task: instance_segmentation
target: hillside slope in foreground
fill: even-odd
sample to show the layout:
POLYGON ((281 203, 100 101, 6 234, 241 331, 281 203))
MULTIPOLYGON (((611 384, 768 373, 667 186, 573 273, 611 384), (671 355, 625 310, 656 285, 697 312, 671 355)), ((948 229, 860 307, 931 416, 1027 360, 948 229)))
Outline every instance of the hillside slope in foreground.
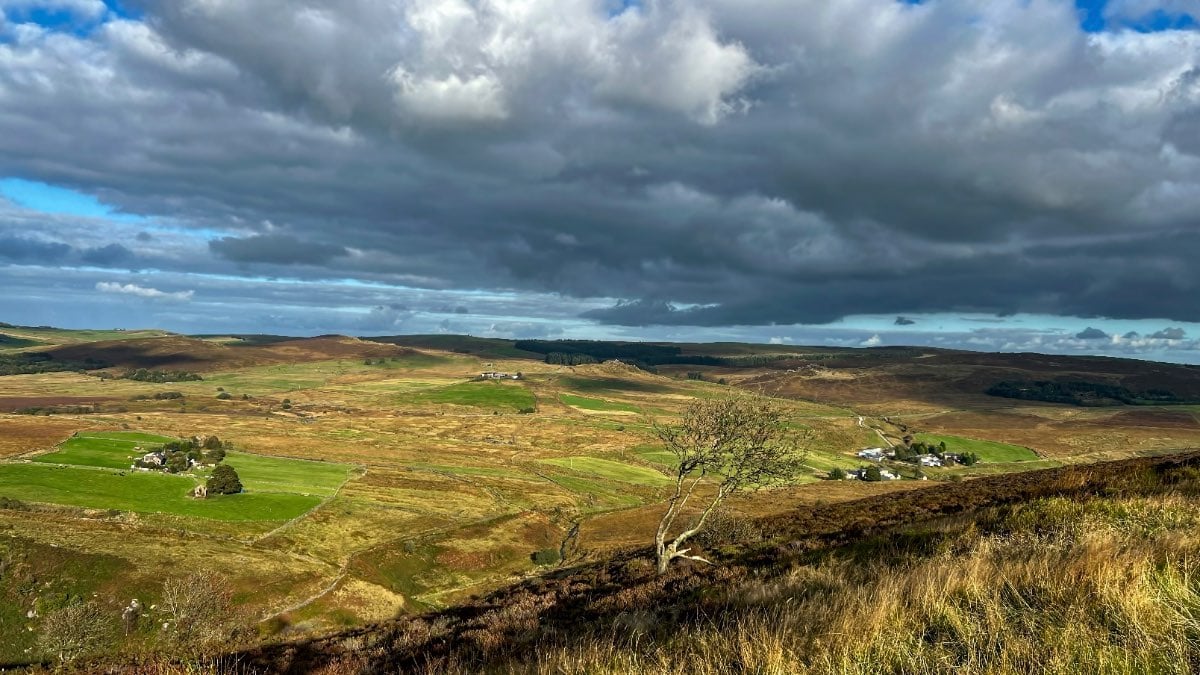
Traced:
POLYGON ((761 536, 743 545, 716 546, 720 565, 680 567, 664 577, 655 576, 642 551, 630 551, 605 562, 530 581, 456 608, 307 642, 275 645, 219 658, 217 666, 242 672, 607 673, 775 673, 1194 672, 1200 657, 1200 450, 1168 458, 1144 458, 983 478, 827 506, 757 522, 761 536))

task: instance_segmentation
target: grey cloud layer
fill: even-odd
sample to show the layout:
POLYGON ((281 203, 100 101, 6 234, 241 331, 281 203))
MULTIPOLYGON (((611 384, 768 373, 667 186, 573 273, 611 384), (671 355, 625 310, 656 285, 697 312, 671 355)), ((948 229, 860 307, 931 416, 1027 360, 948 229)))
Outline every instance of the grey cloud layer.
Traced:
MULTIPOLYGON (((20 26, 15 11, 0 27, 0 173, 74 186, 132 213, 147 214, 193 235, 135 237, 146 226, 112 224, 107 233, 51 222, 33 234, 0 220, 0 260, 310 279, 343 278, 432 289, 500 289, 622 300, 606 308, 578 307, 591 320, 626 326, 823 323, 856 313, 899 315, 952 311, 1199 320, 1200 254, 1200 35, 1190 32, 1084 35, 1069 0, 932 0, 916 6, 887 0, 654 0, 610 18, 613 4, 596 0, 485 0, 169 2, 142 1, 140 21, 111 19, 84 37, 20 26)), ((394 326, 406 316, 381 301, 377 324, 394 326)))

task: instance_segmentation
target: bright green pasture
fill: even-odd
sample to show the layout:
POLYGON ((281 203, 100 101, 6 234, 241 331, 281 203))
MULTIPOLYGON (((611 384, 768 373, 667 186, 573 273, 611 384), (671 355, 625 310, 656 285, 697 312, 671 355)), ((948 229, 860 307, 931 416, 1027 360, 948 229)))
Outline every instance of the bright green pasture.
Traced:
POLYGON ((494 409, 499 408, 508 408, 519 410, 535 406, 536 399, 524 386, 516 382, 502 381, 473 381, 448 386, 420 395, 420 399, 428 402, 452 404, 494 409))
POLYGON ((816 471, 830 471, 836 468, 853 469, 862 465, 862 461, 858 458, 834 452, 820 451, 810 451, 803 457, 803 464, 816 471))
POLYGON ((561 380, 562 387, 577 391, 590 393, 611 392, 625 392, 629 391, 655 393, 671 391, 673 387, 663 384, 635 379, 624 379, 612 377, 588 377, 576 376, 574 377, 566 377, 561 380))
POLYGON ((96 432, 80 432, 75 438, 88 438, 130 442, 136 444, 141 443, 160 444, 179 439, 173 437, 150 433, 126 431, 96 432))
POLYGON ((204 388, 215 391, 215 387, 220 386, 235 396, 245 393, 256 396, 322 386, 334 377, 365 369, 361 362, 337 361, 321 361, 317 362, 254 367, 219 374, 205 375, 204 388))
POLYGON ((653 469, 592 457, 564 457, 539 460, 539 462, 556 466, 576 472, 593 475, 612 480, 630 483, 648 485, 664 485, 671 482, 668 477, 653 469))
POLYGON ((44 463, 64 464, 122 469, 130 467, 132 463, 131 456, 136 455, 134 448, 140 445, 147 447, 161 444, 175 439, 169 437, 135 432, 87 432, 67 439, 53 452, 37 456, 34 461, 44 463))
MULTIPOLYGON (((292 517, 289 505, 310 504, 304 510, 314 505, 311 498, 331 497, 349 477, 353 467, 341 464, 263 456, 230 451, 224 462, 236 469, 252 503, 261 502, 269 493, 283 498, 285 520, 292 517)), ((89 432, 71 438, 61 444, 56 451, 36 457, 34 461, 45 464, 66 464, 75 467, 95 467, 113 469, 128 469, 136 446, 141 445, 147 449, 174 439, 164 436, 135 432, 89 432)), ((147 510, 129 505, 138 503, 137 498, 123 501, 125 506, 111 505, 113 495, 71 489, 81 495, 78 499, 61 499, 51 493, 20 498, 94 508, 112 508, 130 510, 147 510)), ((194 479, 157 472, 150 473, 132 472, 130 485, 159 481, 161 490, 170 490, 172 485, 183 485, 181 493, 186 493, 195 483, 194 479)), ((265 517, 224 518, 219 515, 206 517, 237 520, 273 520, 280 507, 273 497, 265 502, 265 517)), ((105 470, 79 475, 84 481, 100 481, 102 487, 108 485, 96 476, 113 475, 105 470)), ((190 506, 181 511, 174 508, 153 508, 149 510, 188 515, 194 510, 190 506)), ((209 471, 205 469, 196 471, 202 480, 209 471)), ((7 471, 11 466, 0 465, 0 471, 7 471)), ((156 500, 163 497, 162 492, 156 492, 156 500)), ((194 501, 183 497, 189 505, 194 501)))
POLYGON ((253 492, 291 493, 307 495, 332 496, 349 477, 353 467, 343 464, 272 457, 230 451, 223 462, 235 468, 246 489, 253 492))
POLYGON ((59 504, 86 508, 172 514, 225 521, 284 521, 300 516, 320 503, 320 498, 306 495, 250 492, 236 495, 215 496, 204 500, 193 499, 187 495, 196 483, 190 478, 157 473, 129 472, 124 475, 104 469, 26 464, 2 464, 0 468, 0 495, 24 501, 59 504))
POLYGON ((563 394, 558 397, 561 402, 567 405, 587 410, 602 411, 619 411, 640 413, 641 409, 632 405, 600 399, 586 397, 567 394, 563 394))
POLYGON ((1040 459, 1038 455, 1028 448, 1005 443, 967 438, 958 436, 922 433, 917 435, 916 440, 936 444, 940 442, 945 442, 947 451, 953 453, 976 453, 982 461, 995 463, 1035 461, 1040 459))
POLYGON ((567 490, 592 500, 589 508, 584 510, 603 510, 636 506, 643 502, 636 495, 622 494, 616 490, 612 484, 603 484, 599 482, 571 476, 561 475, 548 476, 554 483, 567 490))

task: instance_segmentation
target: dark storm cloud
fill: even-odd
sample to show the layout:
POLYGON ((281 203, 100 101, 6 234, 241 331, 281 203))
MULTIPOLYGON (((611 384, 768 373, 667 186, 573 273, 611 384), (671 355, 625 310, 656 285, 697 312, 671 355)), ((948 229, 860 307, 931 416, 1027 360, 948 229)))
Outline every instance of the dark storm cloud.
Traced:
POLYGON ((338 257, 347 255, 348 251, 343 247, 305 241, 286 235, 268 234, 242 238, 226 237, 208 242, 210 249, 218 256, 236 263, 264 263, 282 265, 292 265, 299 264, 314 265, 326 263, 338 257))
POLYGON ((1176 327, 1169 327, 1156 332, 1148 336, 1150 339, 1173 340, 1182 340, 1186 338, 1186 332, 1184 329, 1176 327))
POLYGON ((120 244, 113 243, 102 247, 92 248, 82 251, 80 255, 81 260, 86 263, 103 266, 109 266, 130 261, 135 256, 131 250, 120 244))
POLYGON ((894 321, 894 325, 899 326, 910 326, 916 324, 917 322, 909 318, 901 316, 897 316, 894 321))
POLYGON ((9 236, 0 238, 0 258, 15 262, 28 263, 54 263, 62 259, 72 252, 72 247, 60 242, 46 242, 22 237, 9 236))
MULTIPOLYGON (((605 4, 588 0, 534 0, 518 4, 420 0, 299 3, 280 0, 162 3, 142 0, 138 20, 111 20, 84 34, 0 29, 0 173, 81 189, 120 209, 157 218, 100 232, 57 222, 38 232, 60 244, 21 239, 0 256, 25 263, 63 261, 231 276, 293 275, 302 281, 336 278, 411 288, 560 295, 561 304, 531 303, 529 317, 572 311, 612 325, 710 326, 824 323, 852 314, 909 315, 938 312, 1200 320, 1197 214, 1200 210, 1200 33, 1084 35, 1068 0, 898 3, 893 0, 651 1, 611 18, 605 4)), ((371 294, 356 297, 361 313, 346 325, 395 326, 420 321, 371 294)), ((267 302, 278 291, 239 289, 241 302, 267 302)), ((509 334, 549 334, 542 324, 511 322, 509 334)))
POLYGON ((1109 335, 1103 331, 1093 327, 1089 327, 1075 335, 1075 339, 1086 340, 1095 340, 1110 339, 1109 335))

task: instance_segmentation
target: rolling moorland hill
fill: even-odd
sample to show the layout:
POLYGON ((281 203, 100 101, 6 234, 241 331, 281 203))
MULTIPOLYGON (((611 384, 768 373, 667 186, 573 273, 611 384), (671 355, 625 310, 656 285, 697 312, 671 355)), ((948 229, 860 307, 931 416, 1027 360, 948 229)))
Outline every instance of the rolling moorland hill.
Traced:
MULTIPOLYGON (((0 469, 0 664, 47 663, 55 621, 84 606, 112 630, 86 653, 113 654, 151 669, 195 666, 172 655, 215 655, 209 638, 241 646, 223 667, 357 672, 358 667, 525 671, 544 661, 548 672, 576 672, 683 671, 695 665, 680 655, 687 638, 713 645, 713 663, 735 663, 728 636, 769 640, 784 661, 750 650, 742 654, 749 672, 856 672, 867 659, 923 655, 925 665, 895 659, 896 671, 931 670, 962 657, 926 649, 967 640, 960 606, 941 619, 884 613, 865 617, 848 603, 839 617, 792 617, 798 623, 895 621, 907 626, 906 651, 872 656, 831 633, 741 634, 735 620, 757 621, 810 598, 862 598, 898 588, 935 600, 917 581, 958 569, 1000 571, 1014 559, 1043 555, 1037 547, 995 549, 1014 531, 1025 544, 1048 534, 1004 522, 1015 513, 993 511, 1029 501, 1032 514, 1084 508, 1101 534, 1135 516, 1156 522, 1152 542, 1085 538, 1089 546, 1133 547, 1161 561, 1169 539, 1182 537, 1195 506, 1184 467, 1167 465, 1200 446, 1199 368, 1122 359, 974 353, 918 348, 847 349, 773 345, 511 340, 450 336, 292 338, 266 335, 183 336, 153 331, 74 331, 0 326, 0 333, 0 469), (674 420, 691 401, 737 393, 768 396, 809 439, 799 476, 788 486, 734 499, 704 550, 722 561, 716 569, 681 567, 661 581, 648 571, 643 553, 662 511, 675 460, 654 436, 651 421, 674 420), (217 436, 245 486, 242 494, 190 496, 214 471, 211 462, 171 472, 130 468, 149 450, 217 436), (838 472, 864 468, 861 448, 941 445, 978 462, 925 466, 883 459, 901 480, 836 480, 838 472), (163 607, 169 588, 202 583, 228 602, 219 630, 201 641, 163 607), (903 544, 903 566, 866 564, 854 551, 890 552, 876 537, 903 544), (1102 477, 1115 460, 1160 478, 1112 486, 1102 477), (935 557, 905 530, 957 531, 935 557), (145 610, 124 624, 123 611, 135 597, 145 610), (573 530, 576 546, 564 563, 559 548, 573 530), (943 618, 959 632, 939 633, 943 618)), ((1092 573, 1085 551, 1060 532, 1061 558, 1039 562, 1092 573)), ((1008 600, 959 589, 999 617, 1016 611, 1008 600)), ((1149 636, 1168 639, 1161 626, 1143 626, 1149 636)), ((1105 658, 1116 646, 1090 642, 1105 658)), ((1035 609, 1043 600, 1017 595, 1035 609)))
MULTIPOLYGON (((455 673, 675 673, 1190 672, 1200 660, 1200 588, 1193 579, 1199 550, 1200 450, 1165 458, 1146 458, 998 476, 834 504, 759 520, 733 540, 707 540, 717 566, 683 565, 662 578, 654 574, 645 550, 627 550, 605 561, 548 574, 446 610, 325 637, 208 657, 211 668, 246 673, 351 673, 374 672, 455 673)), ((176 666, 160 661, 126 667, 125 672, 172 671, 176 666)))
POLYGON ((263 341, 228 338, 201 339, 181 336, 169 336, 118 340, 57 346, 39 352, 57 360, 72 362, 89 361, 106 364, 111 368, 179 370, 203 373, 217 370, 289 363, 300 363, 343 358, 387 358, 404 356, 413 352, 404 349, 344 336, 331 336, 309 338, 263 341))

